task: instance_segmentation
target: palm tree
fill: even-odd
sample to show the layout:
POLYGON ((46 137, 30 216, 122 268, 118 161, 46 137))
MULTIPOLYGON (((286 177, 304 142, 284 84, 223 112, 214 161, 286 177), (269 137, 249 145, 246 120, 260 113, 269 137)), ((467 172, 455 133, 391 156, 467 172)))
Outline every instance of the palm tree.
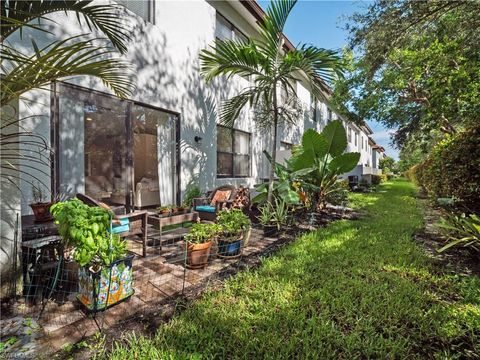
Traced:
POLYGON ((17 125, 24 119, 16 119, 8 105, 27 91, 41 88, 53 81, 68 77, 84 75, 97 77, 119 97, 124 98, 131 94, 133 90, 132 76, 129 64, 115 56, 118 52, 125 53, 127 49, 126 44, 130 39, 130 28, 117 13, 121 7, 113 4, 99 5, 92 4, 92 0, 80 0, 76 1, 62 0, 24 1, 7 0, 0 3, 0 38, 1 42, 0 61, 0 106, 1 112, 0 141, 1 179, 14 184, 20 177, 20 173, 27 177, 25 181, 35 187, 41 183, 44 187, 49 188, 31 173, 32 169, 46 173, 39 168, 50 165, 47 142, 41 136, 28 131, 8 131, 13 126, 17 125), (11 44, 10 39, 14 33, 22 37, 25 28, 44 33, 52 34, 46 29, 45 24, 55 24, 48 18, 48 14, 59 11, 74 12, 79 23, 88 28, 89 33, 54 41, 41 49, 33 39, 30 52, 11 44), (30 146, 38 147, 38 157, 17 150, 20 143, 30 146), (101 31, 107 39, 92 38, 91 32, 94 28, 101 31), (106 40, 111 44, 105 46, 106 40))
POLYGON ((64 0, 20 1, 9 0, 1 2, 1 19, 0 36, 2 49, 0 57, 1 93, 1 106, 5 105, 27 91, 44 86, 55 80, 68 77, 82 75, 94 76, 102 80, 105 85, 111 88, 116 95, 123 98, 131 94, 133 87, 127 68, 128 64, 120 59, 111 57, 118 51, 126 53, 126 42, 130 39, 128 27, 118 15, 119 5, 93 5, 91 0, 72 1, 64 0), (94 29, 100 30, 108 39, 114 48, 107 45, 99 45, 98 39, 92 39, 82 40, 82 35, 62 40, 55 41, 40 49, 33 40, 31 53, 27 54, 9 44, 8 38, 16 31, 21 37, 23 28, 29 28, 42 32, 51 33, 45 29, 45 23, 51 22, 46 15, 58 11, 74 11, 79 22, 82 17, 90 32, 94 29))
POLYGON ((274 166, 276 162, 276 147, 278 127, 282 123, 294 123, 298 115, 291 106, 299 103, 293 83, 302 77, 307 78, 314 95, 318 98, 327 101, 325 94, 329 91, 327 84, 342 73, 342 64, 338 52, 306 45, 302 45, 293 49, 285 47, 285 39, 283 31, 288 16, 296 3, 296 0, 271 1, 260 27, 260 38, 254 39, 216 40, 212 47, 202 50, 200 55, 201 65, 201 72, 208 83, 218 76, 226 75, 228 79, 235 75, 253 78, 253 85, 245 89, 235 96, 225 101, 220 112, 220 123, 232 127, 240 112, 248 104, 257 109, 255 120, 260 127, 270 129, 273 133, 272 139, 273 143, 271 151, 272 161, 270 165, 268 200, 271 204, 274 176, 274 166), (279 99, 279 90, 283 90, 287 95, 286 99, 279 99))

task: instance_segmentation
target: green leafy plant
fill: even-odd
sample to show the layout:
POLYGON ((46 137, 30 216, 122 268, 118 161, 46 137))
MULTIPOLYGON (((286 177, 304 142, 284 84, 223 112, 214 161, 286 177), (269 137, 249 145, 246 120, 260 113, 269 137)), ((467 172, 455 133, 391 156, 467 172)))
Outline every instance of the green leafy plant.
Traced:
POLYGON ((247 215, 245 215, 241 209, 234 208, 221 211, 217 217, 217 223, 220 227, 223 240, 228 241, 228 240, 235 241, 239 239, 237 238, 250 228, 250 221, 247 215))
POLYGON ((262 225, 264 226, 268 226, 272 224, 273 216, 272 205, 269 203, 265 203, 264 205, 259 208, 260 212, 259 216, 257 218, 262 225))
POLYGON ((277 228, 279 230, 288 223, 289 215, 289 208, 287 203, 282 199, 275 198, 274 200, 274 204, 272 206, 272 219, 271 221, 277 228))
POLYGON ((184 196, 182 204, 183 207, 188 208, 193 205, 193 199, 201 197, 202 193, 200 188, 194 181, 190 181, 187 185, 184 196))
MULTIPOLYGON (((277 163, 273 164, 273 160, 268 152, 264 151, 265 155, 274 168, 276 178, 273 182, 272 189, 274 198, 281 198, 288 204, 298 204, 300 200, 298 193, 292 186, 296 175, 286 167, 277 163)), ((268 194, 269 184, 263 183, 255 187, 255 189, 258 193, 252 200, 253 203, 261 203, 268 200, 268 194)))
POLYGON ((90 207, 78 199, 75 198, 71 200, 54 204, 51 208, 51 213, 55 217, 55 221, 59 226, 59 234, 62 236, 65 246, 73 248, 73 258, 81 266, 91 265, 96 270, 103 266, 109 266, 112 262, 122 258, 126 255, 126 242, 118 236, 109 233, 113 214, 103 208, 97 207, 90 207))
POLYGON ((438 225, 443 231, 450 241, 450 242, 437 251, 442 252, 453 247, 459 246, 468 247, 480 252, 480 218, 478 215, 474 214, 467 215, 463 214, 459 216, 449 212, 446 217, 442 218, 438 225))
POLYGON ((170 213, 172 211, 173 207, 172 205, 165 205, 157 208, 157 212, 165 214, 163 213, 170 213))
POLYGON ((319 207, 324 207, 327 201, 327 196, 334 192, 340 191, 342 187, 338 185, 339 176, 353 169, 357 164, 360 158, 360 153, 355 152, 349 153, 344 153, 347 146, 347 138, 345 129, 341 121, 337 120, 331 122, 319 133, 313 129, 309 129, 304 133, 301 145, 297 147, 294 153, 288 163, 288 167, 291 172, 295 172, 300 179, 304 182, 305 188, 309 189, 310 195, 319 207))
POLYGON ((186 234, 184 238, 187 243, 198 244, 205 243, 213 239, 220 233, 222 229, 218 224, 210 223, 196 223, 192 225, 188 234, 186 234))

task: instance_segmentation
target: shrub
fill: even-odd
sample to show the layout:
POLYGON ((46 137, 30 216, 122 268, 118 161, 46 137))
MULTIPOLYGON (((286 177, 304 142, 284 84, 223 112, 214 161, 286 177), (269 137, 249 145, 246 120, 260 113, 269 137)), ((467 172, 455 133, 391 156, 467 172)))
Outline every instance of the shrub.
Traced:
POLYGON ((431 199, 450 197, 454 197, 460 199, 461 203, 472 211, 480 210, 480 145, 480 124, 462 132, 439 143, 432 151, 424 162, 409 169, 406 175, 415 183, 423 187, 431 199))
POLYGON ((381 183, 381 179, 379 175, 372 175, 372 185, 379 185, 381 183))
POLYGON ((385 174, 387 173, 383 173, 379 175, 372 175, 372 185, 378 185, 381 183, 385 182, 389 180, 389 175, 385 174))

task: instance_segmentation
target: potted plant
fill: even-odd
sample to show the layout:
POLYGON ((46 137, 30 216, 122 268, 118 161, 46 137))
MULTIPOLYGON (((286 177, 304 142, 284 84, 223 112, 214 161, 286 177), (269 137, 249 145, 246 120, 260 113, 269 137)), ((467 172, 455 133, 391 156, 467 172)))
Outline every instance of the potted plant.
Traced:
POLYGON ((53 218, 50 212, 50 208, 54 202, 52 201, 47 201, 47 198, 42 189, 40 184, 36 184, 38 186, 32 185, 32 191, 33 203, 29 204, 32 209, 34 216, 36 222, 47 222, 53 220, 53 218))
POLYGON ((271 237, 276 237, 283 226, 287 224, 288 218, 288 206, 285 201, 275 198, 274 205, 270 204, 266 204, 260 208, 260 214, 258 218, 263 227, 264 236, 271 237))
POLYGON ((289 217, 288 210, 289 209, 288 204, 284 201, 277 198, 275 198, 275 204, 273 208, 272 215, 272 222, 275 226, 277 230, 276 236, 278 233, 283 226, 287 225, 289 217))
POLYGON ((185 235, 184 239, 187 252, 187 267, 193 269, 204 268, 207 264, 212 244, 218 234, 220 229, 219 225, 212 223, 194 223, 188 234, 185 235))
POLYGON ((63 237, 64 246, 70 249, 71 256, 79 265, 78 274, 79 290, 77 298, 89 311, 95 312, 103 310, 128 298, 134 293, 133 286, 132 268, 133 254, 129 254, 126 249, 126 242, 117 235, 110 233, 111 227, 112 214, 106 209, 98 207, 90 207, 77 199, 61 202, 53 205, 51 210, 59 227, 59 234, 63 237))
POLYGON ((274 222, 273 221, 273 210, 272 206, 268 203, 266 203, 266 204, 259 208, 261 214, 257 217, 259 221, 263 228, 263 230, 264 236, 269 237, 273 237, 277 236, 278 232, 277 228, 274 222))
POLYGON ((217 217, 217 223, 220 227, 220 233, 217 241, 218 245, 218 256, 224 258, 231 258, 240 256, 244 238, 250 228, 250 219, 239 209, 229 209, 220 212, 217 217))
POLYGON ((158 214, 162 217, 166 217, 170 215, 171 213, 171 206, 167 205, 166 206, 162 206, 157 208, 158 214))

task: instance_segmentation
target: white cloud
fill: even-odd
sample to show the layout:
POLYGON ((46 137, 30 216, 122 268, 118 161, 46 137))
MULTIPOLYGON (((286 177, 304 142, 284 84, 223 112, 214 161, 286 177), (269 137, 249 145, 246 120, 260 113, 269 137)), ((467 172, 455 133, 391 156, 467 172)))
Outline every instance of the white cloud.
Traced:
POLYGON ((374 132, 373 137, 376 141, 385 140, 390 140, 391 135, 395 133, 395 130, 389 129, 387 130, 383 130, 378 132, 374 132))

